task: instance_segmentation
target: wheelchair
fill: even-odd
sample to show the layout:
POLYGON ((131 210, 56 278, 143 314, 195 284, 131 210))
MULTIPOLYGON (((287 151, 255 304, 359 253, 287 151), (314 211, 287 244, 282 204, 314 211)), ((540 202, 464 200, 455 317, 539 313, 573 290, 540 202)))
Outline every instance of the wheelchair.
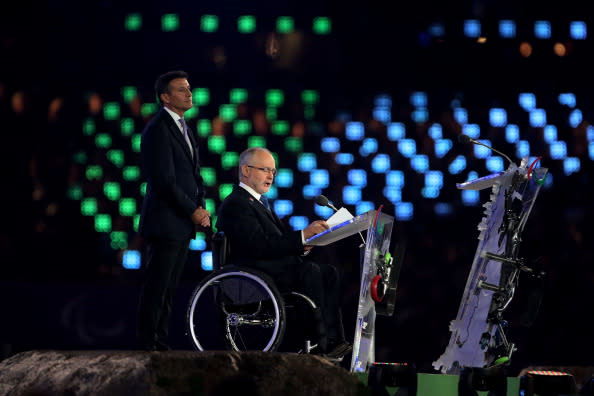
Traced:
MULTIPOLYGON (((188 306, 186 319, 187 333, 194 347, 199 351, 218 350, 247 351, 277 351, 282 344, 286 331, 287 311, 293 309, 308 310, 313 318, 312 334, 318 342, 325 336, 321 322, 321 311, 312 299, 304 294, 292 291, 286 291, 281 293, 271 278, 261 271, 247 267, 228 264, 230 247, 229 242, 223 232, 219 232, 212 237, 213 272, 201 281, 193 292, 188 306)), ((308 353, 318 346, 309 339, 302 340, 301 347, 293 352, 308 353)))

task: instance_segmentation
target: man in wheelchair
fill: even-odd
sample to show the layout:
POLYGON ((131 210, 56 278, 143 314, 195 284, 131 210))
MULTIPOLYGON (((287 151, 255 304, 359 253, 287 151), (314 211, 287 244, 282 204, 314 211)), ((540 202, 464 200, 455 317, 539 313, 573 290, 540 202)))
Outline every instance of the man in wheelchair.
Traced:
POLYGON ((270 276, 281 290, 291 290, 306 294, 320 307, 323 331, 319 344, 319 352, 333 358, 341 358, 351 350, 351 346, 345 340, 340 307, 339 275, 335 267, 325 263, 315 263, 306 256, 313 247, 304 245, 305 240, 329 228, 326 222, 322 220, 314 221, 301 231, 286 230, 284 225, 270 207, 264 194, 268 192, 276 174, 276 165, 273 155, 266 148, 249 148, 240 154, 238 171, 239 183, 221 204, 218 213, 217 229, 224 232, 230 244, 229 263, 253 268, 261 271, 270 276))

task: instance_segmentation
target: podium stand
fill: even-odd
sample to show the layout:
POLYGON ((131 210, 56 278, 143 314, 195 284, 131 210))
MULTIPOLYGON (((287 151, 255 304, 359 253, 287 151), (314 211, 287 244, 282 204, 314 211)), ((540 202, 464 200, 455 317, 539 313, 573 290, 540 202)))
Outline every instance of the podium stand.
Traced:
POLYGON ((324 246, 367 229, 367 236, 362 264, 360 289, 350 372, 365 372, 369 363, 375 359, 375 319, 376 315, 375 302, 372 296, 372 282, 386 267, 390 267, 392 263, 389 247, 394 220, 393 216, 387 215, 378 210, 372 210, 335 226, 324 232, 305 241, 307 245, 324 246))

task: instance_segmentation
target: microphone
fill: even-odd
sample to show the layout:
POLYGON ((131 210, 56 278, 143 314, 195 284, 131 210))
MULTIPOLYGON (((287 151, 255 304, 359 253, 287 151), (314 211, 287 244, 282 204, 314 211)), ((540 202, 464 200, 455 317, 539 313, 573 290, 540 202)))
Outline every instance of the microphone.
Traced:
MULTIPOLYGON (((321 206, 324 206, 329 207, 335 211, 336 212, 338 212, 338 210, 335 206, 331 204, 326 196, 322 195, 319 195, 314 198, 315 203, 321 206)), ((365 240, 360 232, 358 233, 362 241, 362 244, 358 247, 362 247, 365 243, 365 240)))
POLYGON ((510 164, 514 163, 513 162, 507 155, 491 147, 464 134, 460 134, 459 136, 458 134, 458 139, 459 143, 466 144, 470 143, 483 146, 499 154, 509 161, 510 164))

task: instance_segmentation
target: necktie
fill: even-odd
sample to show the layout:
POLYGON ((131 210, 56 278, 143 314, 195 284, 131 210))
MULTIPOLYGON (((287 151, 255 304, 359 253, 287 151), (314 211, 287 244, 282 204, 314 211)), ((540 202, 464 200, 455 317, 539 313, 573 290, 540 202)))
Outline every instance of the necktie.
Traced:
POLYGON ((184 138, 187 143, 191 153, 191 154, 193 158, 194 152, 193 154, 193 149, 188 133, 188 128, 184 118, 180 118, 179 121, 182 127, 183 133, 184 138))
POLYGON ((264 206, 266 209, 270 211, 270 205, 268 199, 263 194, 262 196, 261 194, 260 201, 264 206))

